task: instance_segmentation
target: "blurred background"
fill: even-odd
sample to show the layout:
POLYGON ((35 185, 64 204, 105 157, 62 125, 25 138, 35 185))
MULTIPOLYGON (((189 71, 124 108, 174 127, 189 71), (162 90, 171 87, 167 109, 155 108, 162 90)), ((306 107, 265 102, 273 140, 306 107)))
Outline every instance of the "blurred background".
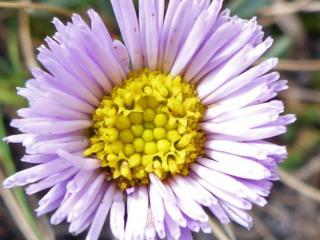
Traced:
MULTIPOLYGON (((278 67, 283 79, 289 79, 290 89, 278 96, 285 101, 287 113, 296 113, 298 121, 290 126, 287 134, 273 141, 288 146, 289 157, 281 166, 279 173, 282 179, 275 184, 267 206, 263 208, 256 207, 253 212, 255 226, 250 232, 236 225, 221 226, 213 220, 212 227, 215 233, 211 235, 199 235, 197 239, 217 239, 221 240, 232 239, 254 240, 263 239, 320 240, 320 102, 320 0, 226 0, 224 4, 231 9, 232 13, 244 18, 258 17, 259 23, 264 26, 266 35, 271 35, 276 41, 266 57, 278 57, 280 61, 278 67)), ((16 87, 24 85, 29 76, 28 69, 37 65, 36 58, 36 48, 42 44, 45 37, 54 33, 54 28, 50 21, 55 16, 66 22, 74 11, 86 18, 85 13, 87 9, 92 8, 99 12, 112 34, 117 38, 119 34, 109 0, 38 0, 4 1, 0 0, 0 138, 15 132, 9 125, 10 120, 16 117, 16 109, 25 106, 26 102, 16 94, 16 87)), ((0 189, 0 240, 45 239, 84 239, 84 235, 73 237, 68 234, 66 225, 50 226, 46 216, 36 219, 33 211, 40 196, 26 197, 21 189, 4 190, 1 184, 0 189)), ((8 145, 0 140, 0 183, 7 176, 28 166, 20 161, 23 151, 22 147, 18 145, 8 145)), ((106 230, 101 239, 112 239, 111 235, 106 230)))

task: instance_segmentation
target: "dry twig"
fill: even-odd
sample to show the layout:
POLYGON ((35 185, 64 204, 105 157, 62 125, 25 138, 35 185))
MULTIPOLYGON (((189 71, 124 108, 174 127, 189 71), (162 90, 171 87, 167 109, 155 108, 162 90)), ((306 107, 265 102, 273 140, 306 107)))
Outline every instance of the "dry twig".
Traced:
POLYGON ((219 240, 230 240, 225 233, 221 227, 216 221, 211 218, 210 217, 210 222, 212 230, 212 232, 216 237, 219 240))
MULTIPOLYGON (((20 43, 22 51, 26 64, 29 69, 37 66, 37 64, 33 49, 32 41, 29 24, 29 18, 27 13, 25 9, 20 9, 19 12, 19 29, 20 43)), ((27 0, 21 0, 20 4, 31 3, 27 0)))
POLYGON ((260 14, 265 17, 269 17, 282 16, 296 13, 300 11, 304 11, 306 9, 310 8, 310 5, 314 5, 315 3, 319 5, 317 2, 309 0, 302 0, 304 1, 299 0, 301 1, 287 2, 277 2, 260 10, 260 14))
POLYGON ((260 220, 260 218, 253 214, 250 214, 253 216, 254 222, 254 227, 256 231, 263 239, 268 240, 276 240, 276 238, 272 233, 268 227, 267 227, 265 223, 260 220))
POLYGON ((320 60, 294 60, 280 59, 279 63, 276 67, 277 70, 288 71, 320 71, 320 60))
POLYGON ((285 93, 281 94, 281 96, 288 99, 289 100, 297 100, 307 102, 316 103, 320 103, 320 95, 319 91, 308 89, 303 88, 299 87, 290 86, 290 91, 289 91, 285 93))
POLYGON ((223 224, 222 226, 230 239, 231 240, 236 240, 236 238, 232 223, 228 224, 223 224))
POLYGON ((68 17, 70 17, 72 14, 73 13, 63 8, 46 4, 41 3, 23 2, 25 3, 17 2, 7 2, 1 1, 0 4, 0 8, 10 8, 32 10, 42 10, 54 13, 54 14, 58 14, 68 17))
POLYGON ((283 183, 287 185, 289 187, 295 190, 301 194, 305 196, 318 202, 320 202, 320 191, 317 189, 303 182, 297 178, 288 173, 287 172, 280 169, 278 169, 278 172, 281 179, 283 183))
MULTIPOLYGON (((320 155, 314 157, 309 160, 307 164, 297 171, 295 174, 299 179, 304 180, 305 180, 317 173, 320 172, 320 155)), ((320 92, 319 94, 319 101, 320 99, 320 92)))

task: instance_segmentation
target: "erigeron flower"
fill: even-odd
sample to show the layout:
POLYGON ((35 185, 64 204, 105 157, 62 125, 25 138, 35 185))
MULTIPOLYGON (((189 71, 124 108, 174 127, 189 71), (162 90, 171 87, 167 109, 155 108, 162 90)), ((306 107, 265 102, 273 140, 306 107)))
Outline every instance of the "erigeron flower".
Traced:
POLYGON ((53 37, 46 38, 47 45, 39 48, 38 59, 47 70, 32 69, 33 78, 17 92, 28 100, 30 107, 18 110, 20 118, 12 121, 11 125, 23 133, 7 137, 8 142, 21 143, 26 147, 26 154, 21 160, 35 165, 6 179, 4 187, 26 186, 27 195, 48 190, 40 201, 36 211, 39 216, 52 211, 51 224, 58 224, 65 220, 70 223, 69 232, 79 234, 88 229, 87 239, 98 239, 108 215, 112 232, 117 239, 153 239, 157 238, 180 239, 192 239, 191 232, 210 232, 209 217, 214 216, 222 223, 228 223, 232 220, 247 228, 251 227, 252 219, 247 212, 254 204, 264 206, 273 181, 278 179, 277 164, 286 157, 286 148, 264 140, 285 133, 288 124, 294 121, 294 115, 280 115, 284 110, 283 102, 273 99, 278 92, 287 88, 287 82, 279 79, 279 74, 270 70, 277 64, 277 59, 270 59, 254 65, 272 44, 272 38, 264 38, 264 34, 254 18, 249 21, 230 16, 228 10, 221 11, 222 0, 171 0, 166 8, 164 0, 139 1, 138 16, 131 0, 111 0, 124 43, 112 38, 97 13, 92 10, 87 11, 92 24, 87 25, 79 15, 74 15, 71 21, 65 25, 57 19, 52 20, 57 30, 53 37))

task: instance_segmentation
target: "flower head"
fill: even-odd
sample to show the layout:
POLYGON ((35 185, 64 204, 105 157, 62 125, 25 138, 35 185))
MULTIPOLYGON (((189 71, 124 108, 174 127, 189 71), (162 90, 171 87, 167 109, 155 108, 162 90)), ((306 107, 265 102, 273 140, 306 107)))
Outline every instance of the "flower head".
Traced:
POLYGON ((172 239, 191 239, 191 231, 210 231, 208 214, 213 215, 223 224, 232 220, 248 228, 252 226, 252 219, 247 212, 254 204, 264 206, 273 181, 278 179, 276 171, 278 163, 286 157, 286 148, 264 140, 285 133, 288 124, 294 121, 294 115, 280 115, 285 108, 280 100, 272 100, 278 92, 287 88, 286 81, 279 80, 279 73, 270 72, 277 63, 277 59, 270 59, 251 67, 272 44, 271 38, 263 39, 263 32, 254 18, 248 21, 229 16, 229 10, 220 12, 222 0, 207 1, 170 0, 165 11, 164 0, 152 1, 140 1, 138 18, 131 0, 123 1, 111 0, 124 42, 112 39, 99 16, 92 10, 87 11, 92 23, 89 27, 77 14, 65 25, 56 19, 52 20, 58 32, 51 38, 46 38, 47 46, 40 46, 38 58, 47 71, 36 68, 32 70, 33 78, 17 92, 29 101, 29 107, 18 111, 20 118, 12 121, 12 125, 20 130, 22 134, 6 137, 7 142, 22 143, 26 148, 26 154, 21 160, 35 165, 6 179, 3 186, 10 187, 29 185, 25 192, 32 194, 48 189, 35 212, 39 215, 54 211, 50 222, 57 225, 66 219, 70 224, 69 231, 76 235, 89 228, 87 239, 97 239, 109 214, 112 233, 119 239, 154 239, 158 237, 172 239))

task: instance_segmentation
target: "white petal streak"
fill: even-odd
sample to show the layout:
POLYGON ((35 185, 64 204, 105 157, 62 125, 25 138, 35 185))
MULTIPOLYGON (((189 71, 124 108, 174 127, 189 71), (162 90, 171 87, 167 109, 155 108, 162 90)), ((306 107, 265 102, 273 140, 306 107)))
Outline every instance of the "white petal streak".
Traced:
POLYGON ((167 72, 171 69, 173 63, 178 53, 179 47, 180 44, 183 37, 183 34, 185 34, 187 21, 189 12, 188 9, 191 9, 192 2, 190 1, 182 1, 177 8, 168 33, 168 36, 165 47, 165 53, 163 63, 163 69, 166 73, 167 72))
POLYGON ((202 222, 205 222, 209 220, 208 217, 200 205, 197 203, 191 198, 186 198, 185 195, 185 189, 182 188, 172 180, 169 183, 172 189, 177 197, 178 201, 178 205, 181 210, 182 211, 191 218, 202 222))
POLYGON ((230 220, 228 216, 224 210, 218 202, 217 204, 216 204, 209 206, 210 211, 217 217, 222 224, 226 224, 230 222, 230 220))
POLYGON ((47 205, 53 202, 63 198, 66 192, 66 181, 64 181, 54 186, 43 196, 39 202, 39 206, 47 205))
POLYGON ((100 17, 94 10, 91 9, 87 11, 87 12, 91 20, 91 26, 93 34, 94 34, 109 50, 112 45, 112 39, 110 35, 110 34, 105 26, 105 25, 100 17))
POLYGON ((262 113, 254 115, 249 115, 245 117, 237 118, 233 120, 227 121, 220 123, 214 123, 210 121, 208 121, 201 123, 201 125, 202 129, 211 133, 217 133, 233 135, 237 135, 246 132, 250 129, 255 129, 253 128, 261 127, 266 124, 270 123, 278 119, 280 114, 275 111, 270 111, 268 112, 262 113))
POLYGON ((106 191, 102 200, 98 208, 91 224, 91 226, 88 233, 86 237, 86 240, 96 240, 98 239, 110 209, 112 202, 116 189, 114 183, 111 183, 106 191))
POLYGON ((173 179, 180 187, 181 188, 185 189, 184 194, 190 198, 201 204, 205 206, 208 206, 217 202, 215 198, 206 190, 199 185, 195 185, 197 184, 190 181, 193 181, 188 177, 182 177, 178 175, 173 178, 173 179))
POLYGON ((193 173, 192 177, 194 178, 194 174, 198 175, 200 178, 204 179, 211 185, 224 191, 227 191, 232 194, 239 197, 246 197, 247 195, 247 189, 243 184, 239 182, 234 178, 230 176, 223 173, 221 173, 203 166, 196 163, 195 163, 190 167, 193 171, 193 173), (225 184, 221 185, 221 183, 222 182, 225 184), (229 186, 226 189, 225 186, 229 186))
POLYGON ((211 182, 204 180, 204 178, 196 176, 192 176, 202 185, 212 192, 219 200, 219 202, 227 202, 239 208, 248 210, 252 208, 252 204, 251 203, 240 196, 237 196, 237 195, 236 191, 232 192, 233 191, 228 191, 231 189, 222 189, 213 185, 211 182))
POLYGON ((60 120, 45 118, 31 118, 27 119, 18 119, 14 120, 11 122, 11 126, 19 128, 22 132, 26 132, 39 134, 46 135, 58 134, 69 133, 79 130, 85 129, 90 127, 92 126, 92 122, 88 120, 60 120))
POLYGON ((145 234, 145 229, 147 221, 148 213, 148 192, 146 187, 145 186, 141 186, 137 188, 132 193, 127 196, 127 221, 125 231, 125 239, 143 239, 145 234))
POLYGON ((86 229, 89 227, 92 222, 96 211, 103 197, 105 191, 105 187, 104 189, 102 189, 90 204, 89 208, 79 217, 75 219, 72 219, 71 223, 70 221, 69 232, 76 235, 77 235, 81 233, 86 229))
POLYGON ((18 186, 23 186, 43 179, 66 169, 70 167, 70 164, 65 162, 60 159, 55 159, 55 160, 32 167, 16 173, 13 175, 9 177, 3 182, 3 186, 7 188, 10 188, 18 186))
POLYGON ((37 217, 39 217, 54 210, 58 208, 61 203, 62 199, 62 198, 63 197, 59 198, 51 202, 49 202, 46 204, 42 205, 35 209, 35 210, 37 217))
POLYGON ((170 1, 169 1, 163 24, 163 28, 162 28, 160 45, 159 49, 159 53, 158 68, 161 69, 162 69, 163 61, 165 55, 165 51, 166 43, 168 37, 169 31, 171 27, 172 21, 174 17, 176 11, 180 3, 180 0, 172 0, 170 1))
POLYGON ((156 66, 157 66, 158 54, 159 39, 158 32, 158 21, 155 3, 154 0, 150 1, 146 1, 140 0, 138 5, 142 7, 139 11, 140 17, 140 26, 144 28, 144 31, 141 31, 142 34, 146 34, 145 35, 140 37, 145 41, 146 49, 145 56, 144 56, 148 66, 151 70, 155 70, 156 66))
MULTIPOLYGON (((219 162, 206 158, 200 158, 196 161, 203 165, 210 168, 220 172, 222 172, 236 177, 247 178, 247 179, 260 180, 268 177, 272 175, 271 174, 268 170, 268 169, 262 166, 261 164, 242 158, 239 157, 240 161, 233 161, 229 159, 228 156, 233 156, 229 154, 224 154, 227 156, 224 156, 226 160, 230 160, 230 162, 224 161, 219 162)), ((224 155, 223 153, 220 155, 224 155)), ((234 157, 237 158, 237 156, 234 157)))
POLYGON ((99 193, 103 188, 103 184, 105 184, 105 174, 103 173, 98 175, 97 175, 95 179, 90 184, 86 189, 86 190, 81 198, 81 201, 78 201, 73 207, 68 216, 68 220, 73 220, 81 216, 90 206, 96 197, 98 197, 99 193))
POLYGON ((277 100, 273 100, 273 101, 268 102, 249 106, 238 109, 232 110, 224 113, 214 118, 211 118, 211 113, 213 113, 214 108, 209 108, 206 112, 204 118, 205 121, 209 119, 210 119, 210 122, 219 123, 221 123, 235 119, 245 117, 262 113, 272 112, 281 113, 284 111, 284 105, 282 101, 277 100))
POLYGON ((153 221, 155 228, 160 238, 165 238, 166 235, 165 234, 164 222, 165 212, 163 201, 159 194, 158 195, 157 190, 155 186, 151 183, 150 184, 149 190, 150 204, 152 213, 153 221))
POLYGON ((180 239, 181 234, 179 225, 178 225, 176 221, 174 221, 168 214, 165 219, 165 223, 166 227, 167 237, 168 239, 172 239, 176 240, 180 239))
POLYGON ((241 225, 249 229, 252 227, 252 218, 246 213, 242 210, 236 208, 226 204, 222 204, 222 205, 224 209, 228 214, 229 217, 236 222, 241 225))
POLYGON ((83 150, 88 145, 88 141, 86 138, 82 137, 72 137, 69 139, 70 138, 65 138, 49 140, 44 140, 34 144, 28 147, 26 150, 28 154, 55 154, 58 148, 66 151, 71 152, 83 150))
POLYGON ((164 185, 156 175, 152 173, 150 173, 149 176, 149 178, 154 187, 157 191, 160 196, 165 200, 163 201, 170 201, 174 203, 175 203, 175 198, 171 195, 168 192, 165 186, 164 185))
POLYGON ((186 71, 184 75, 184 80, 188 82, 207 64, 217 51, 223 47, 233 37, 240 32, 241 28, 233 22, 230 22, 225 24, 216 30, 211 36, 197 52, 191 60, 191 62, 186 71))
POLYGON ((96 173, 93 171, 80 170, 74 177, 73 179, 69 181, 66 187, 68 192, 69 193, 73 194, 78 192, 84 188, 87 183, 96 177, 96 173))
POLYGON ((72 168, 67 169, 58 173, 56 173, 42 180, 27 187, 26 190, 27 194, 30 195, 38 192, 51 187, 73 176, 77 171, 77 169, 76 169, 72 167, 72 168))
POLYGON ((236 17, 221 17, 216 20, 220 23, 217 26, 217 32, 229 23, 229 22, 234 25, 234 33, 235 35, 228 33, 225 35, 230 35, 230 38, 226 36, 225 39, 226 41, 220 51, 216 53, 210 61, 198 72, 196 74, 193 78, 192 83, 196 83, 204 77, 208 73, 215 69, 218 66, 229 59, 237 52, 248 43, 250 39, 255 33, 257 27, 256 20, 252 19, 244 25, 244 21, 240 20, 236 17))
POLYGON ((202 100, 205 98, 222 85, 227 81, 241 73, 254 63, 272 44, 272 38, 268 38, 262 43, 254 48, 248 44, 244 47, 233 57, 225 64, 217 69, 213 71, 199 83, 197 88, 199 96, 202 100))
POLYGON ((66 160, 76 167, 77 167, 81 169, 90 170, 96 169, 101 167, 101 164, 99 160, 91 158, 85 158, 77 156, 74 154, 70 154, 70 153, 63 150, 58 150, 57 153, 60 157, 66 160))
POLYGON ((221 5, 221 1, 214 1, 211 6, 210 10, 204 11, 199 15, 186 40, 176 59, 174 64, 171 70, 171 74, 174 76, 181 73, 192 58, 203 42, 206 38, 208 34, 218 15, 221 5))
POLYGON ((205 147, 208 149, 219 151, 241 156, 254 158, 259 159, 265 159, 267 156, 267 152, 262 149, 257 147, 252 144, 248 143, 231 141, 225 140, 210 140, 206 142, 205 147))
POLYGON ((128 50, 131 61, 135 70, 140 69, 143 65, 143 57, 141 47, 140 36, 138 22, 134 6, 132 0, 125 1, 111 0, 112 5, 118 22, 123 39, 128 50))
POLYGON ((114 40, 113 43, 113 48, 114 54, 118 61, 120 65, 121 65, 125 72, 128 72, 129 70, 129 63, 130 61, 129 56, 127 50, 123 44, 118 40, 114 40))
POLYGON ((223 84, 229 79, 236 76, 237 75, 243 71, 244 69, 245 64, 243 64, 245 61, 250 51, 252 51, 252 46, 248 45, 247 45, 243 48, 237 53, 227 62, 210 73, 205 77, 201 80, 201 81, 197 86, 198 95, 201 99, 205 99, 208 95, 214 91, 223 84))
POLYGON ((120 191, 118 189, 114 197, 110 212, 110 224, 111 230, 114 236, 119 239, 124 239, 125 233, 124 231, 125 205, 123 197, 123 193, 120 191))
POLYGON ((215 91, 213 92, 207 97, 203 100, 204 105, 208 102, 216 101, 229 94, 236 91, 237 90, 253 81, 254 81, 254 79, 259 77, 271 70, 278 62, 277 60, 272 58, 250 69, 224 84, 215 91))
POLYGON ((186 221, 178 206, 177 205, 176 199, 170 186, 166 185, 165 184, 166 189, 175 200, 175 202, 167 201, 164 200, 164 204, 167 215, 169 215, 171 219, 175 221, 178 225, 182 227, 186 227, 186 221))

